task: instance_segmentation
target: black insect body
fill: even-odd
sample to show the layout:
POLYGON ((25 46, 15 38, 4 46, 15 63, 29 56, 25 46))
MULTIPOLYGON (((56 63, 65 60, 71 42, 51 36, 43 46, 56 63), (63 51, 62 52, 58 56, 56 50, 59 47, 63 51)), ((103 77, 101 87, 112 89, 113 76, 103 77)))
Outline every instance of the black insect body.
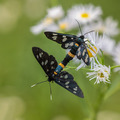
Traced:
POLYGON ((47 36, 46 37, 60 44, 62 44, 61 47, 65 49, 70 49, 70 50, 67 55, 66 55, 64 59, 59 65, 56 69, 55 72, 58 73, 67 65, 69 61, 73 59, 75 55, 76 55, 78 59, 82 59, 85 63, 87 65, 91 64, 90 63, 90 60, 87 50, 86 44, 84 40, 84 35, 79 36, 81 37, 74 36, 76 35, 65 34, 53 32, 52 32, 47 31, 43 33, 47 36))
POLYGON ((74 79, 72 75, 65 71, 60 72, 59 74, 55 74, 55 70, 58 65, 57 61, 55 59, 52 55, 48 55, 48 53, 47 53, 41 49, 37 47, 33 47, 32 50, 35 57, 43 69, 47 75, 48 76, 48 80, 49 82, 54 81, 58 84, 66 89, 72 93, 78 96, 79 97, 83 98, 84 97, 83 94, 82 90, 81 90, 77 84, 73 79, 74 79))

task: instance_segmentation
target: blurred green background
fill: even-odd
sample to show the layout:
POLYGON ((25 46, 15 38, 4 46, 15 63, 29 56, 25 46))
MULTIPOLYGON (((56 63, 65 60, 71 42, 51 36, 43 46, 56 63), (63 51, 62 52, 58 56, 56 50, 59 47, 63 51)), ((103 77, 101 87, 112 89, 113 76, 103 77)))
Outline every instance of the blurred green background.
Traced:
MULTIPOLYGON (((90 83, 86 76, 86 74, 82 69, 77 72, 73 69, 68 71, 74 76, 74 78, 82 89, 86 98, 82 99, 75 96, 58 85, 54 83, 52 84, 53 100, 51 101, 49 96, 50 92, 48 83, 41 84, 33 88, 30 87, 31 85, 40 81, 46 80, 45 74, 40 66, 37 62, 33 55, 31 47, 35 46, 39 47, 51 54, 55 56, 58 62, 62 61, 66 51, 62 49, 59 44, 54 43, 47 39, 43 33, 37 35, 33 35, 30 31, 30 27, 36 24, 41 19, 46 15, 46 10, 56 4, 54 0, 0 0, 0 120, 91 120, 95 118, 97 120, 120 120, 120 95, 119 84, 118 90, 107 99, 101 102, 101 98, 102 96, 101 91, 106 90, 107 86, 103 84, 94 85, 94 81, 90 83)), ((91 3, 97 6, 101 6, 103 13, 103 18, 109 16, 113 16, 113 18, 119 22, 120 18, 119 12, 120 12, 120 0, 90 0, 69 0, 69 2, 64 0, 58 0, 59 5, 62 5, 65 11, 77 4, 86 4, 91 3)), ((118 73, 113 73, 110 79, 119 81, 119 77, 118 73)), ((107 63, 109 59, 109 64, 113 64, 109 57, 105 58, 105 63, 107 63)), ((120 36, 116 36, 116 41, 120 41, 120 36)), ((73 65, 72 62, 68 65, 73 65)))

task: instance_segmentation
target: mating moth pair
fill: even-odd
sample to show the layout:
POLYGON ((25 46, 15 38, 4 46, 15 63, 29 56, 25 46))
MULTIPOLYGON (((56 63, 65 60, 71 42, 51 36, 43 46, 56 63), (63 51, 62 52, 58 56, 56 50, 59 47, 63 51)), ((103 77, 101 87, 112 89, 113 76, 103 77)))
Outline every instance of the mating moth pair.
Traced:
MULTIPOLYGON (((46 31, 44 33, 48 39, 50 39, 62 45, 60 46, 65 49, 70 49, 70 50, 61 63, 58 64, 54 56, 50 55, 48 55, 48 53, 37 47, 33 47, 32 50, 35 57, 45 72, 47 74, 49 83, 52 81, 54 81, 58 84, 72 93, 78 96, 79 97, 83 98, 84 96, 82 91, 78 85, 74 80, 73 76, 67 72, 66 71, 62 71, 64 68, 69 62, 69 61, 73 59, 75 54, 80 61, 82 59, 86 65, 89 65, 90 63, 90 59, 89 55, 87 51, 87 44, 85 43, 84 36, 85 34, 78 37, 74 35, 66 34, 59 33, 46 31)), ((35 83, 34 87, 36 85, 35 83)))

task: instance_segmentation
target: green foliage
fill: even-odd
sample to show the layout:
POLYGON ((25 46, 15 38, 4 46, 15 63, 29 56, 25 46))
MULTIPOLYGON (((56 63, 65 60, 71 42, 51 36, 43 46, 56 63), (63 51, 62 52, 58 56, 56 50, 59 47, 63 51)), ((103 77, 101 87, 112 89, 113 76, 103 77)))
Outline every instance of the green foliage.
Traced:
POLYGON ((114 81, 112 81, 111 85, 108 89, 104 97, 104 100, 108 99, 108 98, 120 90, 120 80, 118 76, 115 80, 114 78, 114 81))
MULTIPOLYGON (((30 87, 31 85, 40 81, 46 80, 45 74, 40 66, 35 59, 32 52, 32 47, 35 46, 39 47, 46 51, 50 54, 54 55, 58 62, 61 62, 66 53, 59 45, 49 40, 45 37, 43 33, 35 36, 30 31, 30 27, 40 20, 45 14, 46 8, 50 7, 57 3, 63 6, 64 9, 66 10, 74 5, 84 3, 82 4, 87 4, 92 2, 92 4, 101 6, 104 12, 104 17, 108 16, 112 16, 120 22, 120 16, 118 13, 120 9, 119 5, 120 1, 114 0, 115 1, 110 0, 108 5, 108 1, 103 0, 97 1, 95 0, 91 1, 87 0, 83 1, 77 0, 69 0, 69 2, 64 0, 50 0, 52 1, 44 0, 35 0, 35 3, 40 2, 40 6, 36 4, 38 11, 39 14, 34 15, 35 6, 33 10, 32 5, 27 3, 29 0, 24 1, 18 0, 13 7, 17 8, 18 4, 19 12, 13 12, 8 14, 14 17, 14 13, 16 13, 15 21, 10 21, 8 27, 6 24, 9 19, 0 24, 0 86, 0 120, 58 120, 62 118, 61 120, 99 120, 98 116, 107 109, 113 113, 117 113, 117 120, 119 116, 120 112, 120 108, 117 110, 113 107, 120 104, 120 78, 119 72, 117 73, 112 72, 112 81, 110 85, 106 87, 106 85, 102 84, 94 85, 93 81, 90 82, 86 76, 86 69, 84 69, 77 71, 73 69, 65 69, 75 76, 74 78, 83 90, 85 96, 84 100, 73 95, 56 84, 52 82, 53 101, 50 101, 49 96, 49 84, 47 83, 42 84, 33 88, 30 87), (34 17, 31 17, 31 14, 28 12, 32 9, 32 13, 34 17), (108 100, 111 100, 108 105, 107 102, 108 100), (41 11, 38 8, 42 6, 41 11), (12 27, 9 25, 13 25, 12 27), (118 94, 118 96, 114 95, 118 94), (6 28, 9 27, 9 29, 6 28)), ((6 5, 4 1, 0 1, 0 9, 6 5)), ((108 120, 109 116, 111 112, 107 112, 106 120, 108 120)), ((67 66, 76 66, 72 62, 67 66)), ((120 40, 120 36, 119 35, 117 41, 120 40)), ((6 11, 3 15, 7 15, 6 11)), ((105 62, 102 59, 101 63, 105 62)), ((10 16, 10 20, 13 19, 10 16)), ((105 60, 109 62, 109 59, 105 60)), ((0 17, 0 22, 2 19, 0 17)))

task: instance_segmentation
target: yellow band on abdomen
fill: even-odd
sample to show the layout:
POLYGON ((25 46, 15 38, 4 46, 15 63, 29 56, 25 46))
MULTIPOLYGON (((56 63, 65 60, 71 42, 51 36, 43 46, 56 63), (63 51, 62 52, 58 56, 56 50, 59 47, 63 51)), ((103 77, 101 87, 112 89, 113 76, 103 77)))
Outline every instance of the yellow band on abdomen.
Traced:
POLYGON ((74 58, 75 55, 70 52, 68 52, 68 55, 73 58, 74 58))
POLYGON ((58 64, 63 68, 66 67, 61 63, 58 64))
POLYGON ((77 43, 74 44, 77 46, 79 46, 79 44, 77 43))
POLYGON ((57 72, 54 71, 54 74, 57 75, 57 72))

